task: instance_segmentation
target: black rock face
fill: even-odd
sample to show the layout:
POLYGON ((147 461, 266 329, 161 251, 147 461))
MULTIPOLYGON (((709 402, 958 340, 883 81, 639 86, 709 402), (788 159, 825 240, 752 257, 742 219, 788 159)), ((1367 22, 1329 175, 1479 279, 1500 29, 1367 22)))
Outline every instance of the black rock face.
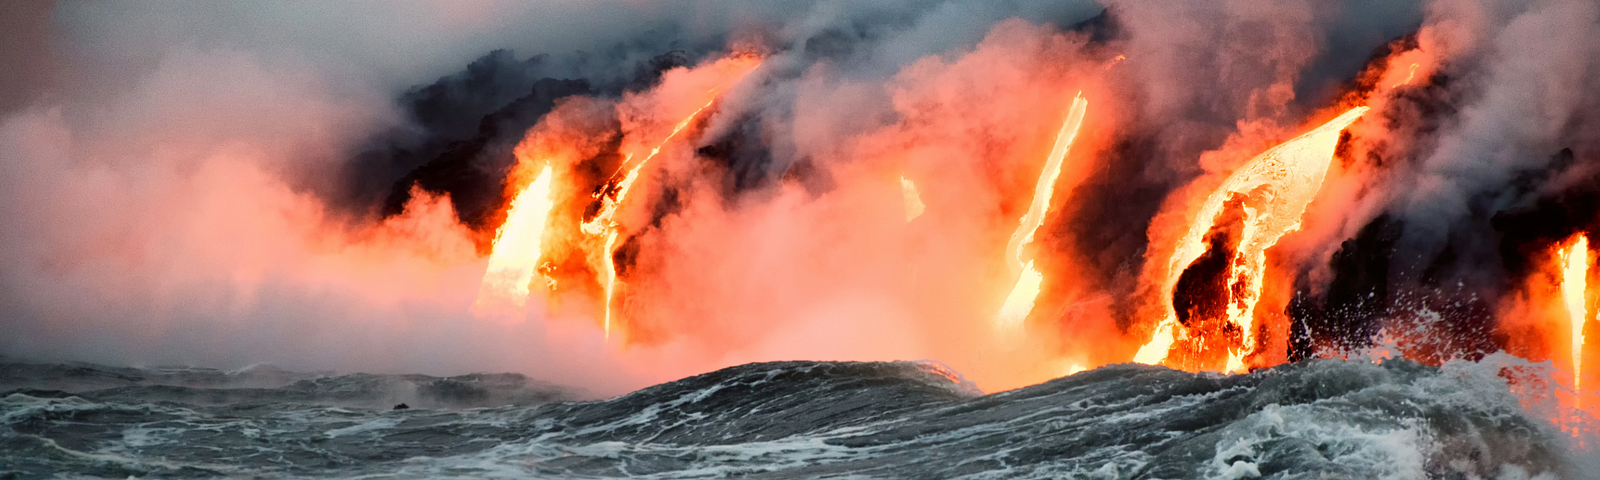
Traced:
POLYGON ((412 171, 394 183, 392 190, 385 202, 383 211, 386 216, 400 214, 410 198, 413 186, 432 193, 448 195, 461 221, 475 230, 492 229, 499 225, 486 225, 485 221, 507 203, 504 181, 515 161, 512 150, 523 139, 523 134, 554 107, 557 100, 570 96, 592 93, 588 83, 581 80, 557 80, 548 78, 537 81, 529 93, 481 119, 477 133, 467 140, 455 141, 436 157, 412 171))
POLYGON ((433 83, 415 87, 398 96, 396 103, 407 116, 410 124, 403 127, 379 133, 368 141, 342 174, 347 190, 338 200, 357 208, 384 202, 398 179, 443 154, 453 143, 470 139, 480 134, 487 117, 534 91, 536 82, 568 69, 547 55, 537 55, 519 62, 510 50, 495 50, 471 62, 464 71, 440 78, 433 83))
POLYGON ((1587 171, 1577 170, 1572 150, 1564 149, 1555 156, 1552 169, 1526 173, 1517 183, 1527 185, 1526 190, 1534 191, 1536 187, 1549 181, 1549 177, 1572 168, 1576 174, 1564 181, 1568 188, 1536 193, 1530 204, 1495 214, 1491 220, 1493 227, 1502 237, 1500 244, 1501 256, 1509 273, 1515 277, 1526 276, 1539 268, 1541 260, 1547 260, 1551 250, 1577 233, 1589 235, 1592 246, 1597 239, 1593 237, 1600 229, 1600 169, 1592 165, 1582 165, 1587 171))
POLYGON ((629 68, 592 66, 630 56, 621 50, 603 59, 583 54, 559 60, 541 54, 518 62, 511 51, 496 50, 471 63, 466 70, 406 92, 397 100, 413 121, 409 127, 381 133, 368 141, 369 147, 357 155, 345 173, 349 187, 342 200, 357 210, 374 203, 383 217, 401 214, 415 187, 432 194, 447 195, 461 221, 476 232, 493 232, 499 213, 508 202, 503 182, 515 161, 513 149, 533 127, 564 98, 574 96, 616 96, 625 91, 645 90, 659 82, 664 71, 689 65, 692 60, 685 52, 673 50, 641 61, 629 68), (578 78, 562 78, 570 73, 578 78))
POLYGON ((1379 318, 1389 310, 1389 260, 1396 242, 1403 229, 1403 223, 1389 216, 1380 216, 1361 229, 1355 238, 1345 241, 1332 257, 1328 266, 1334 277, 1320 294, 1314 294, 1308 279, 1303 276, 1299 279, 1286 313, 1291 321, 1289 357, 1292 362, 1315 356, 1318 352, 1345 351, 1367 347, 1380 328, 1379 318))

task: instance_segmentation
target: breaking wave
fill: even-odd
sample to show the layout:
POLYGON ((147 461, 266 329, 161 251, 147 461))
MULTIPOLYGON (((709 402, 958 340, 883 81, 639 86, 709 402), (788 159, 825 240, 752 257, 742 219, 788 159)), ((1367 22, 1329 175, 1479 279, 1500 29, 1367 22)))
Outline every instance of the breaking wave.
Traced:
POLYGON ((53 476, 146 477, 279 476, 316 477, 463 477, 820 478, 1577 478, 1584 475, 1576 441, 1533 413, 1514 392, 1511 371, 1541 367, 1497 354, 1479 362, 1451 362, 1437 368, 1403 360, 1313 360, 1240 375, 1197 374, 1138 364, 1113 365, 1010 391, 985 395, 948 368, 933 362, 782 362, 749 364, 661 384, 608 400, 578 402, 579 393, 511 374, 450 376, 291 373, 263 365, 235 372, 201 369, 148 369, 52 364, 0 364, 0 478, 44 478, 53 476), (414 408, 394 411, 394 401, 414 408))

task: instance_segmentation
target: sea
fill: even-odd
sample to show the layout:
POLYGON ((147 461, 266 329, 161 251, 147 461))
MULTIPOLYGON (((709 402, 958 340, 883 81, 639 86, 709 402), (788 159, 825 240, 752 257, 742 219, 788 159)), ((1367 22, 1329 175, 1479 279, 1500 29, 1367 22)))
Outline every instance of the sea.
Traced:
POLYGON ((581 391, 512 374, 479 374, 448 377, 289 371, 262 364, 234 371, 189 367, 118 367, 81 363, 0 362, 0 479, 69 478, 631 478, 659 479, 751 478, 924 479, 1536 479, 1600 478, 1600 451, 1527 396, 1525 375, 1539 375, 1541 366, 1493 354, 1485 359, 1430 366, 1399 359, 1320 359, 1235 375, 1187 372, 1138 364, 1110 365, 1010 391, 984 393, 954 370, 937 362, 779 362, 742 365, 653 386, 613 398, 587 399, 581 391))

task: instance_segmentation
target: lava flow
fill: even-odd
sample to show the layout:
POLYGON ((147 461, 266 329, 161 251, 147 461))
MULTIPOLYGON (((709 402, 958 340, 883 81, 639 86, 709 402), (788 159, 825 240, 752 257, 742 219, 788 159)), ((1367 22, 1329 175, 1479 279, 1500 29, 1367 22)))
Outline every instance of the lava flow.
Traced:
POLYGON ((614 318, 612 307, 616 289, 617 271, 614 259, 620 224, 614 219, 619 207, 627 198, 640 175, 642 168, 660 153, 663 147, 697 119, 700 115, 716 101, 725 87, 737 82, 760 65, 759 60, 744 66, 721 87, 706 90, 707 98, 702 105, 674 125, 669 134, 659 142, 640 161, 634 162, 634 153, 625 155, 619 170, 605 186, 593 196, 599 203, 599 208, 593 217, 582 222, 581 229, 586 234, 603 239, 599 253, 603 278, 604 301, 604 317, 602 325, 606 337, 609 338, 613 328, 614 318))
POLYGON ((525 305, 531 289, 530 285, 539 267, 542 240, 552 204, 550 195, 553 179, 552 166, 546 165, 536 178, 516 195, 511 204, 506 222, 498 229, 474 309, 477 314, 483 315, 498 305, 509 304, 520 308, 525 305))
POLYGON ((1040 292, 1043 276, 1034 265, 1032 260, 1023 261, 1023 249, 1033 242, 1036 231, 1042 225, 1050 204, 1056 181, 1060 174, 1062 165, 1079 130, 1087 107, 1087 101, 1079 94, 1074 99, 1044 167, 1040 174, 1029 209, 1020 220, 1018 229, 1013 233, 1007 246, 1006 257, 1018 279, 995 318, 995 326, 1003 332, 1014 332, 1021 328, 1024 321, 1031 311, 1040 292))
POLYGON ((1583 369, 1582 352, 1585 342, 1583 329, 1588 317, 1586 302, 1587 278, 1589 269, 1588 250, 1588 242, 1586 236, 1579 234, 1569 247, 1560 251, 1559 256, 1561 263, 1561 279, 1560 290, 1568 316, 1571 333, 1571 363, 1573 371, 1573 391, 1581 391, 1580 379, 1583 369))
POLYGON ((1151 340, 1139 350, 1133 361, 1148 364, 1164 363, 1173 351, 1182 349, 1181 367, 1194 370, 1245 371, 1244 359, 1255 351, 1254 309, 1262 291, 1262 277, 1265 267, 1265 251, 1285 235, 1298 229, 1305 209, 1319 191, 1343 129, 1362 116, 1369 108, 1356 107, 1311 131, 1264 152, 1230 175, 1205 201, 1171 255, 1160 291, 1165 312, 1151 340))
POLYGON ((613 323, 612 302, 614 296, 617 277, 616 267, 614 261, 615 244, 619 233, 614 217, 619 205, 628 195, 637 179, 643 166, 658 154, 663 146, 693 121, 704 109, 709 107, 715 100, 714 91, 713 98, 675 125, 670 134, 647 155, 643 159, 629 167, 633 155, 629 154, 624 159, 622 168, 626 169, 625 174, 619 170, 618 179, 608 184, 604 190, 594 195, 601 203, 600 209, 595 217, 583 223, 581 228, 585 233, 604 238, 600 256, 603 265, 604 307, 605 314, 603 324, 605 335, 609 338, 613 323))
POLYGON ((909 222, 924 213, 925 207, 920 198, 920 195, 914 183, 903 176, 900 178, 905 214, 905 220, 909 222))

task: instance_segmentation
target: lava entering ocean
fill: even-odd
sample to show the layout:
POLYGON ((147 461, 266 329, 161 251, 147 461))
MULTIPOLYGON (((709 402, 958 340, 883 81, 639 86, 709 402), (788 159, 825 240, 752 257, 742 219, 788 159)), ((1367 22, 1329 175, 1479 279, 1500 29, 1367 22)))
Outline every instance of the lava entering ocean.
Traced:
POLYGON ((510 206, 505 223, 498 228, 493 244, 493 249, 475 307, 481 311, 491 307, 497 302, 504 302, 519 307, 525 306, 534 278, 538 271, 541 252, 540 246, 551 206, 550 195, 553 178, 552 167, 546 165, 536 179, 516 194, 510 206))
POLYGON ((1133 357, 1135 362, 1151 364, 1165 362, 1171 350, 1178 350, 1183 356, 1174 363, 1187 369, 1238 372, 1245 370, 1245 359, 1256 350, 1255 308, 1261 294, 1267 251, 1285 235, 1299 229, 1304 210, 1319 191, 1342 131, 1368 111, 1368 107, 1356 107, 1303 135, 1268 150, 1239 168, 1209 195, 1172 254, 1161 287, 1162 298, 1172 300, 1156 328, 1155 336, 1133 357))
POLYGON ((1088 102, 1079 94, 1073 101, 1041 173, 1026 214, 1019 221, 1020 225, 1012 235, 1006 249, 1007 259, 1015 261, 1010 266, 1018 278, 995 319, 996 327, 1005 331, 1014 332, 1021 329, 1024 321, 1032 310, 1040 290, 1043 277, 1031 260, 1024 261, 1023 249, 1032 244, 1049 208, 1056 181, 1061 171, 1061 165, 1068 153, 1082 123, 1088 102))
POLYGON ((1584 329, 1589 317, 1587 305, 1587 278, 1590 265, 1587 237, 1580 234, 1572 241, 1570 246, 1561 250, 1559 256, 1562 273, 1560 283, 1561 296, 1566 309, 1570 335, 1570 362, 1569 367, 1572 371, 1572 386, 1574 391, 1581 394, 1581 373, 1583 369, 1583 348, 1585 344, 1584 329))
MULTIPOLYGON (((1557 373, 1507 376, 1521 390, 1561 388, 1561 418, 1579 418, 1600 408, 1599 282, 1591 243, 1600 228, 1600 5, 1584 0, 1430 0, 1399 21, 1328 10, 1316 2, 1115 2, 1085 10, 948 2, 912 7, 775 5, 702 15, 624 3, 641 17, 670 16, 661 26, 623 15, 535 44, 567 47, 533 55, 496 49, 458 72, 394 95, 384 89, 447 73, 457 56, 377 69, 400 78, 343 78, 368 65, 176 46, 129 76, 107 74, 44 93, 0 122, 1 309, 10 313, 0 353, 44 356, 80 351, 101 361, 299 361, 365 369, 517 370, 616 392, 759 360, 939 360, 988 391, 1017 388, 1108 365, 1136 363, 1235 375, 1313 359, 1363 359, 1384 352, 1432 367, 1507 353, 1557 373), (212 335, 238 340, 198 350, 177 348, 212 335)), ((79 37, 94 50, 123 43, 79 37)))
POLYGON ((617 267, 615 263, 615 251, 620 225, 615 219, 618 208, 627 198, 644 167, 661 152, 663 147, 699 117, 702 112, 711 107, 721 92, 730 84, 745 76, 760 65, 760 60, 746 57, 732 57, 710 67, 721 71, 728 77, 722 84, 705 91, 706 101, 674 125, 664 138, 637 162, 633 161, 636 153, 630 152, 625 155, 617 173, 594 196, 598 204, 598 210, 581 225, 584 233, 603 239, 598 255, 602 262, 604 293, 604 311, 603 328, 606 336, 610 336, 613 329, 613 311, 615 292, 617 284, 617 267))
MULTIPOLYGON (((589 127, 548 142, 600 144, 509 190, 478 303, 480 310, 491 298, 521 308, 533 290, 554 294, 558 283, 580 303, 595 304, 602 337, 621 336, 620 350, 714 348, 710 362, 762 358, 735 346, 763 336, 756 317, 813 301, 836 302, 883 317, 854 335, 905 337, 893 351, 924 351, 962 360, 988 387, 1024 385, 1054 375, 1127 360, 1197 371, 1244 372, 1298 358, 1348 354, 1406 326, 1388 319, 1449 317, 1428 305, 1462 293, 1394 286, 1351 298, 1345 264, 1367 243, 1344 243, 1327 267, 1318 264, 1341 234, 1386 209, 1370 189, 1419 170, 1404 160, 1429 148, 1417 138, 1438 135, 1418 126, 1444 111, 1429 102, 1458 102, 1445 81, 1451 59, 1471 55, 1448 28, 1433 25, 1383 46, 1334 102, 1344 106, 1332 119, 1237 163, 1227 160, 1284 133, 1287 76, 1257 86, 1251 109, 1224 144, 1195 152, 1213 174, 1169 194, 1149 233, 1142 279, 1104 271, 1091 233, 1049 228, 1094 219, 1095 189, 1132 152, 1149 147, 1137 99, 1114 84, 1147 64, 1144 55, 1124 55, 1130 46, 1018 24, 996 27, 979 47, 948 64, 931 57, 903 70, 890 87, 896 115, 852 131, 824 126, 855 121, 848 106, 784 106, 784 127, 768 123, 770 83, 795 73, 784 53, 758 84, 739 86, 766 59, 742 53, 670 70, 660 87, 625 94, 612 115, 600 109, 589 127), (1022 109, 1075 84, 1100 97, 1109 112, 1084 126, 1088 102, 1081 92, 1069 99, 1064 120, 1022 109), (1020 218, 1003 246, 1004 274, 984 273, 997 265, 962 256, 995 248, 993 218, 1020 218), (961 318, 981 312, 989 282, 1010 286, 988 329, 961 318), (780 216, 791 238, 768 238, 726 222, 755 221, 750 215, 780 216), (750 177, 740 170, 782 151, 791 159, 774 175, 750 177), (945 334, 905 327, 930 295, 943 295, 927 322, 945 334), (996 348, 1010 356, 950 354, 942 336, 968 337, 978 352, 996 348), (883 169, 899 170, 897 202, 884 198, 883 169), (1031 158, 1045 161, 1026 189, 1019 169, 1031 158), (1009 97, 983 88, 992 78, 1020 92, 1009 97), (898 205, 900 222, 891 221, 869 205, 898 205), (984 372, 1021 363, 1035 364, 1003 377, 984 372), (971 155, 977 162, 937 156, 933 147, 971 155), (1313 324, 1360 312, 1360 316, 1329 328, 1313 324), (1351 215, 1329 210, 1351 202, 1366 205, 1351 215), (541 252, 541 238, 574 247, 541 252), (929 275, 939 270, 962 273, 967 279, 929 275), (1418 310, 1400 298, 1421 298, 1418 310), (773 137, 789 127, 797 137, 773 137), (551 207, 583 212, 557 215, 551 207), (1064 67, 1043 67, 1053 57, 1064 67)), ((1539 346, 1541 352, 1569 351, 1573 390, 1581 385, 1588 257, 1582 234, 1560 254, 1570 347, 1539 346)), ((802 87, 835 95, 861 95, 863 85, 826 79, 826 69, 801 74, 802 87)), ((1482 350, 1430 343, 1420 360, 1481 354, 1482 350)), ((773 320, 773 331, 809 331, 812 320, 773 320)), ((1389 241, 1371 253, 1389 261, 1398 245, 1389 241)), ((518 157, 523 172, 554 160, 518 157)), ((806 332, 790 342, 826 341, 806 332)))

